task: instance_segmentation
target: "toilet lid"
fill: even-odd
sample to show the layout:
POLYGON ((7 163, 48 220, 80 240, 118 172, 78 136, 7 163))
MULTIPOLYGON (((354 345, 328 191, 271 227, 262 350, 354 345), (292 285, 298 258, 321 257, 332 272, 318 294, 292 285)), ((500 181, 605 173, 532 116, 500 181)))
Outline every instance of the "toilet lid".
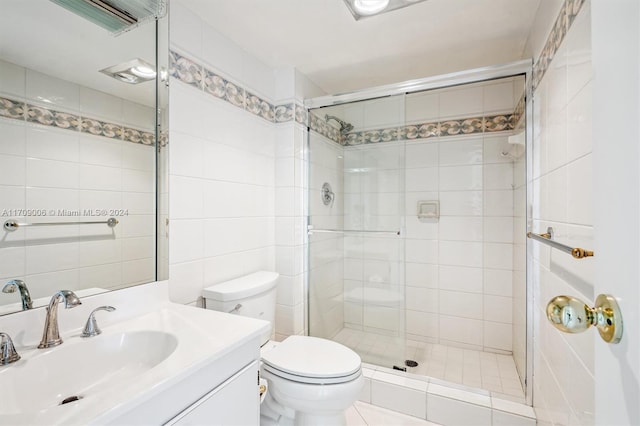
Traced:
POLYGON ((338 343, 324 339, 306 336, 290 336, 272 350, 263 355, 262 360, 265 364, 283 372, 300 377, 315 378, 336 378, 357 375, 361 367, 361 359, 354 351, 338 343))

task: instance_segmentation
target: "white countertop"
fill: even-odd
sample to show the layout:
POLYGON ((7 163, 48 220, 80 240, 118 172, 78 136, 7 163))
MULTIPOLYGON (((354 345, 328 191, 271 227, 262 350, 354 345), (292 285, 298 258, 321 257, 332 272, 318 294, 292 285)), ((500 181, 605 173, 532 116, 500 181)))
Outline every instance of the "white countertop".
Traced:
MULTIPOLYGON (((5 413, 0 414, 0 424, 14 425, 55 424, 100 424, 108 422, 134 408, 140 403, 168 389, 206 366, 211 364, 243 345, 256 340, 255 359, 259 359, 259 337, 269 326, 269 322, 166 302, 153 304, 153 311, 131 316, 119 322, 107 324, 107 321, 100 321, 103 334, 87 339, 79 338, 81 328, 61 334, 65 342, 60 346, 42 350, 35 349, 35 343, 24 345, 17 344, 16 348, 23 358, 17 362, 0 368, 0 385, 3 381, 3 374, 13 369, 24 369, 27 379, 30 360, 63 347, 70 353, 74 345, 83 345, 90 339, 99 339, 125 332, 144 331, 160 331, 174 335, 178 341, 176 349, 163 361, 119 386, 104 386, 77 402, 51 407, 40 411, 16 412, 25 410, 5 408, 5 413)), ((37 387, 39 382, 30 379, 23 385, 37 387)), ((83 361, 70 359, 70 365, 83 361)), ((68 380, 73 384, 73 374, 69 374, 68 380)), ((105 296, 95 302, 105 303, 105 296)), ((106 320, 110 314, 100 316, 106 320)), ((0 318, 0 331, 3 324, 0 318)))

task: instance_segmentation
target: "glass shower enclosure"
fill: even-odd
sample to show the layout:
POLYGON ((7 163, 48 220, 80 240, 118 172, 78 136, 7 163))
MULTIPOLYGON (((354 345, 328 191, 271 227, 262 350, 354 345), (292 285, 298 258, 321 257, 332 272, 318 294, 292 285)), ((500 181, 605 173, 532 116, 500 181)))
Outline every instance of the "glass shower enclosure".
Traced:
POLYGON ((393 129, 402 126, 405 120, 405 95, 388 97, 310 110, 309 149, 309 220, 308 224, 309 244, 308 258, 309 276, 308 324, 310 335, 335 340, 355 350, 365 362, 388 367, 405 368, 405 340, 404 231, 405 150, 403 142, 392 142, 398 138, 393 129), (370 145, 381 140, 385 144, 370 145))

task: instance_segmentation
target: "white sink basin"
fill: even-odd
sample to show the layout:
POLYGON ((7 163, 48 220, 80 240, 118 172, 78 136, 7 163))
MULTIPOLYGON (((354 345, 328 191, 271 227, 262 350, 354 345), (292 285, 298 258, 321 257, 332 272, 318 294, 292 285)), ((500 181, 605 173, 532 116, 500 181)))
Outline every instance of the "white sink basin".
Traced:
POLYGON ((61 335, 64 340, 62 345, 48 349, 37 349, 44 318, 43 310, 33 310, 0 318, 0 329, 11 335, 22 358, 15 363, 0 367, 0 425, 81 425, 164 424, 234 373, 259 357, 260 336, 269 326, 268 322, 166 302, 166 286, 146 289, 127 288, 126 293, 113 292, 95 296, 90 303, 61 314, 61 335), (118 310, 101 318, 102 334, 91 338, 80 338, 81 327, 91 310, 100 305, 114 305, 118 310), (63 400, 75 396, 83 398, 60 405, 63 400), (65 320, 78 328, 65 328, 65 320))
POLYGON ((45 350, 34 349, 23 355, 23 359, 11 366, 0 370, 0 415, 6 415, 45 410, 60 405, 64 399, 79 400, 76 404, 81 404, 84 398, 89 398, 111 387, 124 385, 159 364, 174 352, 178 344, 178 340, 174 335, 161 331, 148 331, 142 330, 104 335, 83 339, 76 339, 70 344, 66 342, 61 346, 45 350))

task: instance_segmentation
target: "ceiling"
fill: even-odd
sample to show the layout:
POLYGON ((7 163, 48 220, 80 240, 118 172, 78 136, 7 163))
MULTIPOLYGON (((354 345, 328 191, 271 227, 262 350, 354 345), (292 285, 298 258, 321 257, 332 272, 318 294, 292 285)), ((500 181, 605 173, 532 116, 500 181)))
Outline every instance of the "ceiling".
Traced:
POLYGON ((355 21, 342 0, 183 0, 184 4, 217 30, 254 56, 273 68, 295 67, 330 95, 374 86, 523 59, 523 54, 529 33, 541 0, 428 0, 393 12, 355 21))
POLYGON ((115 37, 106 30, 72 13, 50 1, 42 0, 0 0, 0 58, 9 62, 126 99, 149 106, 155 106, 155 86, 153 82, 147 82, 135 85, 124 83, 100 73, 101 69, 139 57, 155 65, 155 25, 146 24, 115 37))

